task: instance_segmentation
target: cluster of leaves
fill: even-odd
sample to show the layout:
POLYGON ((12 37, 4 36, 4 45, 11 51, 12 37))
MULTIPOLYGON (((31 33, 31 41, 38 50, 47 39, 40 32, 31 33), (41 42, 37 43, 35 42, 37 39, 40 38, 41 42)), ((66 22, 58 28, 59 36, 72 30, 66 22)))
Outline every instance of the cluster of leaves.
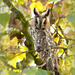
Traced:
MULTIPOLYGON (((24 69, 22 68, 24 65, 25 64, 25 68, 28 63, 28 62, 26 64, 23 60, 24 58, 26 61, 27 57, 25 51, 28 51, 28 48, 25 46, 20 45, 19 41, 17 37, 14 37, 11 41, 10 39, 10 35, 12 31, 13 31, 15 30, 11 28, 7 29, 9 22, 10 16, 9 12, 4 12, 6 13, 0 13, 0 74, 3 75, 15 75, 23 73, 21 74, 25 75, 23 74, 30 75, 47 75, 51 72, 50 71, 46 71, 46 70, 39 69, 35 67, 30 68, 22 70, 24 69), (23 64, 20 63, 24 62, 23 64), (13 49, 13 50, 11 49, 12 47, 13 49), (19 50, 18 48, 19 46, 19 50)), ((67 38, 63 36, 62 31, 61 33, 61 29, 58 29, 58 33, 65 39, 61 40, 60 36, 55 33, 53 33, 53 37, 55 37, 54 41, 55 41, 58 45, 60 41, 61 43, 61 44, 57 46, 62 47, 69 48, 65 51, 64 49, 58 49, 58 53, 59 57, 63 54, 62 59, 60 57, 59 61, 60 59, 60 65, 58 71, 63 75, 70 75, 70 74, 74 75, 75 73, 75 64, 74 66, 75 62, 75 40, 72 39, 75 39, 75 20, 74 22, 75 18, 75 3, 74 5, 75 1, 73 0, 68 0, 67 2, 63 1, 62 6, 60 1, 59 3, 59 7, 58 5, 55 9, 55 11, 61 15, 64 15, 65 17, 66 18, 61 18, 59 24, 62 29, 64 32, 64 33, 67 37, 67 38), (71 46, 72 44, 72 48, 71 46)), ((45 8, 50 8, 52 7, 52 3, 48 3, 52 1, 56 2, 56 0, 48 0, 47 4, 45 5, 43 5, 40 1, 32 0, 32 3, 30 5, 31 12, 35 6, 39 11, 43 11, 47 9, 45 8)), ((22 8, 21 4, 23 4, 29 1, 27 0, 11 0, 11 2, 16 6, 17 4, 19 8, 18 9, 20 12, 24 14, 23 8, 22 8)), ((35 64, 34 61, 33 57, 30 54, 28 58, 29 60, 27 61, 33 62, 32 63, 32 65, 31 64, 30 62, 30 66, 32 66, 34 65, 35 64)), ((54 23, 55 27, 56 26, 59 20, 60 19, 55 16, 53 16, 57 19, 56 20, 54 23)), ((29 17, 30 19, 30 15, 27 14, 27 18, 29 17)), ((0 0, 0 3, 2 3, 2 0, 0 0)), ((10 11, 12 7, 10 7, 9 9, 10 11)))

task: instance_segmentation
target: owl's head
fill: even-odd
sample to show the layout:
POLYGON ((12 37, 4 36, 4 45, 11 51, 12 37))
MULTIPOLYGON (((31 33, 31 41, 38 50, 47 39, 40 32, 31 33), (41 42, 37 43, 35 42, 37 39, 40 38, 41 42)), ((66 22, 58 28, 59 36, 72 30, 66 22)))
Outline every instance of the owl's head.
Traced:
POLYGON ((36 29, 40 30, 38 29, 44 30, 46 27, 48 19, 47 19, 49 15, 50 9, 47 9, 46 12, 41 13, 43 14, 39 14, 38 10, 35 8, 34 8, 35 20, 35 25, 36 29))

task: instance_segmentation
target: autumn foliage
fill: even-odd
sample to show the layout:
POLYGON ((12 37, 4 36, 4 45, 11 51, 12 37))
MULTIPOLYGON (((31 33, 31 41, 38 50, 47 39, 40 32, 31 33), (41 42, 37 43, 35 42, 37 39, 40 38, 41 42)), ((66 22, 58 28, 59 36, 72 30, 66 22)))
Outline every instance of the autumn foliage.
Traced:
POLYGON ((36 65, 40 65, 41 61, 39 58, 38 52, 36 52, 34 48, 34 44, 31 36, 30 35, 29 31, 29 27, 33 18, 33 9, 36 8, 37 8, 40 13, 46 11, 48 9, 50 9, 50 21, 52 28, 52 37, 53 37, 56 44, 58 48, 57 51, 58 49, 59 65, 58 72, 60 72, 60 75, 75 75, 75 1, 73 0, 59 0, 61 1, 53 0, 18 0, 0 0, 0 75, 21 75, 19 74, 26 75, 48 75, 53 72, 52 71, 48 71, 43 69, 41 69, 36 65))

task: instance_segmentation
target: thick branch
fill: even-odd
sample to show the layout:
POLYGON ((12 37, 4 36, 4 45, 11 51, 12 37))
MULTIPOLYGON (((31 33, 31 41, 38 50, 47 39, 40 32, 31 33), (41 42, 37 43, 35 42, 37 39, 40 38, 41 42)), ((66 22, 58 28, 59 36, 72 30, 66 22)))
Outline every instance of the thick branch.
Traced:
POLYGON ((18 19, 21 21, 22 25, 22 31, 25 36, 28 43, 26 46, 30 49, 28 50, 34 50, 34 45, 33 40, 28 30, 29 26, 29 22, 27 21, 26 20, 23 14, 12 4, 11 0, 3 0, 4 3, 10 8, 12 9, 10 10, 16 14, 18 19))

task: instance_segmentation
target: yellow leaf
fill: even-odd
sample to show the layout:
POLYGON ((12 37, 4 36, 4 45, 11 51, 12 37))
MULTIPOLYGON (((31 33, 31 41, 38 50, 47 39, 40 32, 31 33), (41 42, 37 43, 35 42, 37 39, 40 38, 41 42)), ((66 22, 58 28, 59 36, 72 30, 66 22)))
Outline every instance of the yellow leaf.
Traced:
POLYGON ((42 11, 43 7, 43 4, 39 1, 37 1, 36 6, 36 8, 40 11, 42 11))
MULTIPOLYGON (((14 67, 16 68, 16 62, 21 61, 24 59, 26 59, 26 53, 17 53, 15 58, 10 61, 8 61, 8 65, 9 64, 14 67)), ((27 51, 29 49, 25 46, 20 46, 20 51, 23 52, 27 51)))
POLYGON ((8 65, 9 64, 15 68, 16 68, 16 64, 17 58, 16 57, 10 61, 8 61, 8 65))
POLYGON ((63 49, 59 49, 58 52, 58 54, 60 54, 64 52, 64 50, 63 49))
POLYGON ((21 71, 20 69, 13 69, 13 72, 17 72, 17 73, 21 71))
POLYGON ((24 4, 24 0, 19 0, 17 1, 21 4, 24 4))
POLYGON ((13 59, 10 61, 8 61, 8 65, 9 64, 15 68, 16 68, 16 62, 21 61, 25 58, 26 60, 26 55, 27 54, 23 53, 19 55, 18 55, 13 59))
POLYGON ((2 37, 0 42, 3 47, 3 50, 8 49, 10 47, 9 42, 10 44, 10 39, 9 35, 6 35, 2 37))
POLYGON ((10 42, 10 46, 17 46, 18 42, 18 41, 17 37, 14 37, 10 42))
POLYGON ((35 2, 37 0, 32 0, 32 2, 35 2))
POLYGON ((46 10, 46 6, 42 6, 44 5, 39 1, 35 2, 33 1, 30 6, 30 9, 33 11, 34 8, 36 8, 40 11, 42 11, 46 10))
MULTIPOLYGON (((26 53, 17 53, 15 58, 17 58, 17 60, 23 61, 21 60, 26 59, 26 53)), ((22 52, 24 52, 23 50, 22 52)))
POLYGON ((20 50, 21 52, 28 51, 28 48, 25 46, 20 46, 20 50))
POLYGON ((16 53, 17 56, 10 61, 8 61, 8 65, 9 64, 15 68, 16 68, 16 62, 21 61, 25 58, 26 60, 26 53, 23 53, 19 55, 17 54, 16 53))
POLYGON ((3 32, 5 32, 5 29, 3 28, 0 30, 3 32))
POLYGON ((53 40, 58 44, 59 40, 59 37, 57 37, 53 40))
POLYGON ((33 12, 34 7, 36 7, 36 2, 32 2, 30 5, 31 12, 32 10, 33 12))

